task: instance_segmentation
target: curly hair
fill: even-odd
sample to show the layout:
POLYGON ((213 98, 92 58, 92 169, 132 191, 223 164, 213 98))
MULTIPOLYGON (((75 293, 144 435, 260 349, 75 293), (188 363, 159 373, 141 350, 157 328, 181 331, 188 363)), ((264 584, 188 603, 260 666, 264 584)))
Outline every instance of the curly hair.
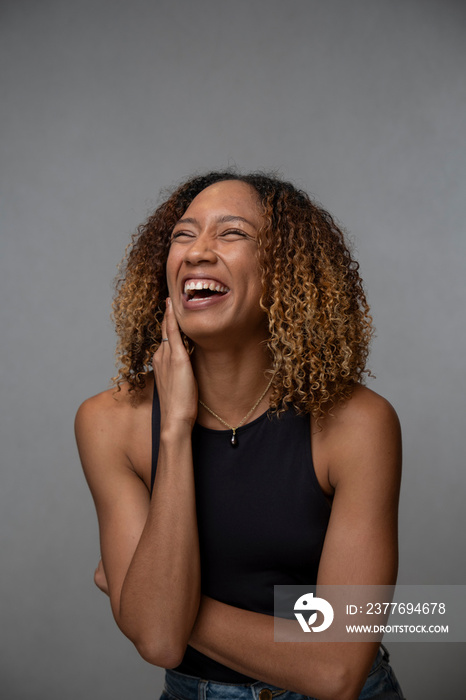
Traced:
POLYGON ((168 292, 165 271, 172 230, 195 197, 208 186, 223 180, 236 180, 249 184, 256 191, 265 222, 258 234, 258 256, 261 272, 262 292, 261 305, 268 318, 269 337, 268 346, 272 359, 273 381, 270 402, 271 411, 282 412, 290 403, 299 411, 320 418, 337 403, 349 398, 356 383, 363 381, 368 353, 373 330, 358 264, 352 256, 343 232, 330 214, 290 183, 262 173, 242 175, 232 170, 195 176, 180 186, 136 229, 117 278, 112 314, 119 339, 117 350, 119 369, 113 380, 119 390, 125 380, 136 397, 145 386, 152 356, 161 341, 161 324, 168 292))

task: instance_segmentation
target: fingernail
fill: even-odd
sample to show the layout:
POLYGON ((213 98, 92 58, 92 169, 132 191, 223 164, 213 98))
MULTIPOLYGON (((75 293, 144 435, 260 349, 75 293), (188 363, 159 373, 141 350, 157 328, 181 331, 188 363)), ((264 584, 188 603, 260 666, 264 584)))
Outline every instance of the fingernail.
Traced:
POLYGON ((171 306, 171 301, 170 297, 167 297, 166 302, 167 306, 171 306))

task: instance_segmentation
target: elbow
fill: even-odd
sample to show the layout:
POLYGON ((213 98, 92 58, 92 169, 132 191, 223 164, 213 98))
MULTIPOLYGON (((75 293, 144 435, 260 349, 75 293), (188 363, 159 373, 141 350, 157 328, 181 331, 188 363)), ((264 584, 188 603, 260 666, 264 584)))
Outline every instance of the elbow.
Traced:
POLYGON ((187 642, 182 639, 180 635, 176 635, 167 631, 158 630, 154 627, 147 627, 140 629, 135 628, 134 623, 130 624, 129 621, 121 616, 115 616, 118 626, 125 636, 132 642, 139 654, 144 660, 153 665, 168 669, 176 668, 182 661, 186 650, 187 642))
POLYGON ((182 662, 186 648, 174 643, 158 643, 153 640, 132 640, 138 652, 143 659, 149 663, 156 666, 167 669, 172 669, 177 667, 182 662))
POLYGON ((115 619, 119 628, 123 633, 135 646, 139 655, 146 661, 154 666, 160 666, 160 668, 176 668, 182 662, 188 642, 179 631, 171 628, 164 628, 161 624, 146 625, 136 625, 134 612, 125 611, 120 603, 119 614, 115 614, 115 619))
MULTIPOLYGON (((341 664, 332 667, 332 672, 327 675, 325 681, 325 686, 320 689, 319 700, 358 700, 362 685, 356 682, 353 670, 341 664)), ((314 697, 316 690, 314 681, 311 688, 307 678, 307 682, 303 682, 301 692, 310 697, 314 697)))
POLYGON ((355 677, 354 670, 343 666, 336 670, 334 677, 328 700, 358 700, 363 685, 355 677))
POLYGON ((359 691, 354 689, 354 685, 352 688, 350 684, 345 684, 340 686, 340 690, 332 694, 329 700, 358 700, 360 695, 359 691))
POLYGON ((180 665, 184 657, 194 621, 186 617, 181 620, 177 618, 173 619, 166 611, 162 610, 160 614, 147 615, 147 610, 142 610, 140 606, 129 606, 122 592, 115 618, 120 629, 133 643, 141 657, 150 664, 167 669, 173 669, 180 665))

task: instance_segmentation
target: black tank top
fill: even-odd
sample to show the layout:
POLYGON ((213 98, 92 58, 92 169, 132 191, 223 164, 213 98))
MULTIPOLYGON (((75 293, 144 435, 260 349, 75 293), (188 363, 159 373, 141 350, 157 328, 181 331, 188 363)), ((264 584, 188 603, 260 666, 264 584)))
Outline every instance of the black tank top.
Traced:
MULTIPOLYGON (((308 415, 299 415, 291 408, 279 417, 264 415, 237 429, 238 445, 233 448, 230 443, 231 431, 209 429, 196 424, 192 436, 193 457, 201 564, 201 592, 226 604, 273 616, 274 585, 297 584, 311 585, 316 583, 318 567, 330 513, 330 507, 319 485, 313 466, 311 450, 310 420, 308 415)), ((230 683, 247 683, 256 680, 230 669, 188 646, 182 663, 174 670, 208 680, 230 683)), ((151 492, 154 482, 158 456, 160 428, 160 408, 155 386, 152 416, 152 467, 151 492)))

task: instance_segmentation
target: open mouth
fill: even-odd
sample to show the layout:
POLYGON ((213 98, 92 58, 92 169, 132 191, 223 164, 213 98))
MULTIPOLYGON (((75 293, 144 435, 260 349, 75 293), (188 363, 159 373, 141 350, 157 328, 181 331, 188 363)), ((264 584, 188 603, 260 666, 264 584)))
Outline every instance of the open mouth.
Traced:
POLYGON ((215 281, 201 280, 187 280, 184 286, 184 293, 188 302, 197 299, 205 299, 214 296, 224 296, 229 290, 229 288, 215 281))

